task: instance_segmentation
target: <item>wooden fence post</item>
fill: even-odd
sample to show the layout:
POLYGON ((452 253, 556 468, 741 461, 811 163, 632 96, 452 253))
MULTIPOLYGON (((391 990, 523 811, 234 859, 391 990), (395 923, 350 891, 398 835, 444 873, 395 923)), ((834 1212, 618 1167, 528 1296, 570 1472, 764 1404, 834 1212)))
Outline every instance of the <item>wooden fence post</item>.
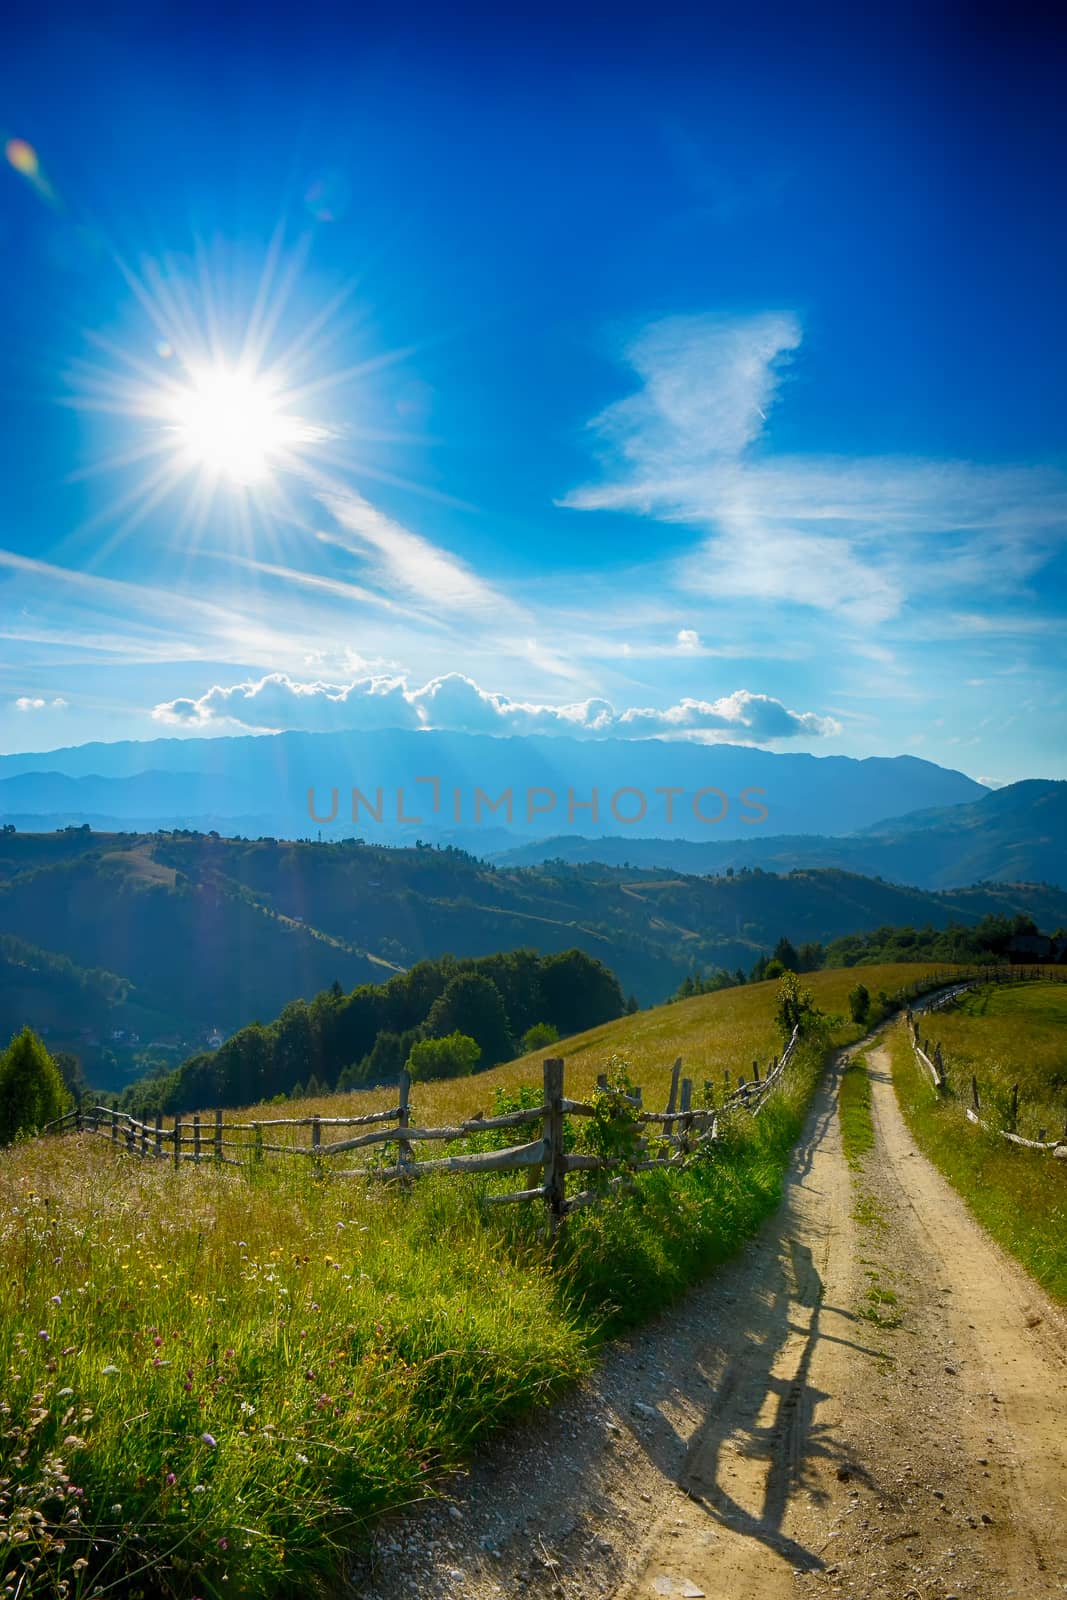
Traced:
POLYGON ((263 1139, 262 1126, 257 1121, 254 1125, 254 1140, 253 1157, 254 1161, 258 1163, 262 1162, 264 1157, 263 1146, 263 1139))
POLYGON ((543 1183, 548 1214, 548 1231, 550 1237, 555 1234, 563 1219, 565 1198, 565 1176, 563 1162, 563 1135, 564 1121, 562 1107, 564 1072, 564 1061, 560 1058, 546 1058, 543 1064, 543 1092, 544 1096, 543 1137, 545 1148, 543 1183))
POLYGON ((758 1060, 753 1060, 753 1074, 754 1080, 757 1085, 761 1082, 760 1077, 759 1064, 758 1060))
POLYGON ((182 1119, 180 1114, 176 1114, 174 1120, 173 1134, 174 1146, 174 1165, 176 1169, 180 1166, 181 1156, 182 1119))
POLYGON ((158 1158, 162 1158, 163 1150, 163 1118, 161 1112, 157 1112, 155 1118, 155 1153, 158 1158))
POLYGON ((314 1115, 312 1120, 311 1137, 312 1150, 315 1156, 317 1156, 320 1148, 321 1140, 321 1125, 319 1115, 314 1115))
POLYGON ((194 1164, 199 1164, 201 1157, 201 1137, 200 1116, 196 1112, 193 1119, 193 1135, 194 1157, 194 1164))
POLYGON ((214 1158, 217 1163, 221 1163, 223 1158, 222 1117, 222 1107, 216 1108, 215 1115, 214 1138, 214 1158))
POLYGON ((408 1070, 403 1070, 400 1075, 399 1084, 399 1098, 398 1131, 400 1135, 398 1142, 398 1165, 403 1166, 413 1162, 413 1153, 411 1144, 404 1136, 404 1132, 410 1125, 410 1094, 411 1078, 408 1070))
POLYGON ((148 1147, 148 1131, 146 1122, 142 1121, 141 1125, 140 1140, 140 1155, 143 1160, 147 1157, 148 1147))
POLYGON ((118 1117, 117 1108, 113 1107, 111 1113, 111 1140, 114 1145, 118 1140, 118 1117))
POLYGON ((693 1121, 692 1108, 692 1081, 687 1078, 682 1081, 681 1087, 680 1110, 682 1115, 681 1120, 681 1138, 680 1149, 683 1156, 689 1154, 689 1135, 693 1121))
POLYGON ((606 1072, 602 1072, 597 1075, 597 1088, 606 1091, 608 1087, 608 1080, 606 1072))
MULTIPOLYGON (((680 1056, 675 1061, 672 1068, 668 1101, 666 1111, 669 1115, 674 1113, 678 1104, 677 1097, 682 1061, 680 1056)), ((670 1136, 674 1130, 674 1123, 672 1119, 664 1124, 664 1136, 670 1136)))

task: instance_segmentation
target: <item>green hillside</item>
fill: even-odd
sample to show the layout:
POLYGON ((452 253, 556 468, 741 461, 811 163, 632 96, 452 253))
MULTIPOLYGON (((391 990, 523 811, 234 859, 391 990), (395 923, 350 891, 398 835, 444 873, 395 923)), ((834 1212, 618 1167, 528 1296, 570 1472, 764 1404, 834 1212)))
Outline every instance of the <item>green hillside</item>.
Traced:
MULTIPOLYGON (((772 873, 748 869, 722 877, 688 877, 651 870, 551 862, 537 869, 501 870, 454 849, 231 839, 191 834, 93 834, 77 830, 43 835, 0 834, 0 930, 88 969, 103 968, 123 979, 142 1014, 138 1046, 179 1059, 202 1047, 216 1028, 223 1037, 254 1020, 276 1018, 286 1003, 339 985, 345 991, 448 953, 462 959, 520 947, 546 955, 577 948, 603 963, 644 1006, 667 997, 693 970, 750 968, 784 934, 794 942, 824 941, 884 926, 974 924, 987 914, 1029 913, 1046 929, 1067 923, 1067 892, 1039 885, 991 885, 936 895, 837 870, 772 873)), ((138 1070, 126 1041, 113 1045, 93 1021, 78 1023, 107 1073, 96 1080, 105 1089, 128 1081, 138 1070), (107 1068, 105 1050, 119 1058, 107 1068)), ((36 985, 28 985, 20 1009, 16 985, 11 999, 14 1024, 50 1026, 54 1020, 36 985)))

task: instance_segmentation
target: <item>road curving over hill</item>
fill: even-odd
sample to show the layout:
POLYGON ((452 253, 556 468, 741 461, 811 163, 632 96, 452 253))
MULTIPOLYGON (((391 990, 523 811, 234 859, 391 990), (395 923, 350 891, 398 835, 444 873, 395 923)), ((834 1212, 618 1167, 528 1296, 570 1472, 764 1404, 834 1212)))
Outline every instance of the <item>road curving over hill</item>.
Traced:
POLYGON ((842 1057, 826 1072, 794 1159, 783 1205, 739 1259, 645 1331, 615 1349, 592 1380, 548 1417, 535 1419, 495 1446, 455 1488, 450 1503, 424 1509, 379 1531, 373 1561, 353 1575, 353 1590, 364 1597, 553 1595, 569 1600, 637 1600, 650 1596, 753 1600, 826 1594, 861 1600, 1038 1600, 1067 1593, 1067 1319, 976 1224, 960 1198, 917 1150, 898 1109, 883 1047, 869 1051, 875 1146, 855 1175, 844 1160, 836 1109, 842 1057))

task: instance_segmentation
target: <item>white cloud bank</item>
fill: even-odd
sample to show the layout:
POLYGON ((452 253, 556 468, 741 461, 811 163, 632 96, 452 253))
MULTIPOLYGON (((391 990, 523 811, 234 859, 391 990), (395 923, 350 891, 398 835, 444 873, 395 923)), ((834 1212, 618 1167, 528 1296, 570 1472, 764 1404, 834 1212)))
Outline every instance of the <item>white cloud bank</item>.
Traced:
POLYGON ((192 728, 221 725, 258 731, 305 730, 432 729, 502 735, 553 734, 593 738, 687 738, 705 741, 761 744, 785 739, 829 737, 842 731, 834 719, 792 710, 773 697, 740 690, 711 702, 687 697, 669 708, 631 707, 618 712, 606 699, 592 698, 562 706, 522 701, 483 689, 463 674, 451 673, 431 679, 420 687, 410 687, 404 676, 370 676, 345 684, 297 681, 280 672, 229 686, 216 685, 198 698, 180 698, 157 705, 152 713, 157 721, 192 728))

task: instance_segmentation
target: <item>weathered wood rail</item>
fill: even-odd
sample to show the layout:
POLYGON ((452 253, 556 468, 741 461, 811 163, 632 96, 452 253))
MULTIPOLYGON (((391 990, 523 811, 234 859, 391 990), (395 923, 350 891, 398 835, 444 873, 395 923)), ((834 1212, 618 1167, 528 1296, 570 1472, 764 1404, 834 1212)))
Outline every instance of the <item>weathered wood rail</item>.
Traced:
POLYGON ((704 1083, 705 1105, 694 1107, 692 1080, 681 1077, 681 1058, 674 1065, 667 1108, 663 1112, 644 1110, 640 1088, 627 1095, 600 1078, 594 1101, 575 1100, 564 1095, 564 1060, 552 1057, 543 1063, 543 1100, 538 1106, 438 1127, 422 1126, 411 1122, 410 1077, 402 1073, 395 1107, 359 1116, 225 1120, 221 1109, 208 1118, 176 1116, 168 1128, 160 1115, 151 1123, 102 1105, 81 1106, 46 1126, 44 1134, 76 1132, 100 1135, 133 1156, 145 1159, 244 1166, 274 1155, 311 1159, 322 1172, 338 1158, 355 1152, 383 1153, 381 1164, 349 1166, 335 1163, 339 1177, 409 1182, 434 1173, 498 1174, 539 1173, 538 1183, 484 1196, 490 1205, 542 1200, 553 1228, 570 1213, 632 1184, 634 1174, 657 1168, 679 1168, 718 1139, 725 1119, 740 1111, 758 1116, 799 1048, 799 1030, 795 1029, 784 1051, 761 1073, 758 1061, 716 1107, 710 1083, 704 1083), (460 1144, 475 1136, 513 1130, 537 1130, 537 1136, 504 1148, 452 1151, 437 1158, 415 1159, 413 1146, 435 1142, 460 1144), (568 1119, 598 1119, 623 1131, 617 1155, 574 1149, 568 1119), (568 1195, 566 1177, 577 1172, 603 1175, 597 1186, 568 1195), (309 1143, 283 1143, 269 1135, 277 1130, 310 1130, 309 1143), (329 1138, 329 1130, 345 1131, 341 1138, 329 1138))
MULTIPOLYGON (((1067 973, 1041 967, 1010 966, 994 968, 960 983, 929 1001, 907 1010, 905 1015, 914 1054, 929 1076, 936 1093, 943 1095, 952 1093, 945 1069, 941 1041, 932 1044, 920 1027, 919 1016, 932 1014, 955 1006, 963 994, 992 983, 1067 982, 1067 973)), ((1043 1127, 1036 1140, 1028 1139, 1009 1129, 997 1128, 981 1115, 982 1107, 978 1082, 973 1072, 970 1080, 971 1104, 965 1107, 965 1115, 970 1123, 1021 1148, 1054 1153, 1061 1158, 1067 1158, 1067 1119, 1061 1138, 1049 1140, 1043 1127)), ((1010 1120, 1017 1125, 1019 1105, 1018 1084, 1013 1087, 1010 1120)))

